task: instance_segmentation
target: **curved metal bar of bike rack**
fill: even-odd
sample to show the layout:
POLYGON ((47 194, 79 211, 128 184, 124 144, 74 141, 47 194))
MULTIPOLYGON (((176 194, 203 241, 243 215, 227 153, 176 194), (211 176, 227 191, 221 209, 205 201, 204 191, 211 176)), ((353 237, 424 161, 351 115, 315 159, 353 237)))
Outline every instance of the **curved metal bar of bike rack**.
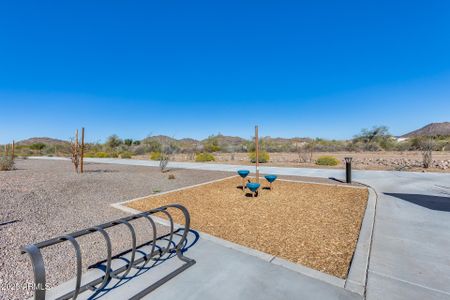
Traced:
POLYGON ((144 213, 141 213, 142 217, 147 219, 150 223, 152 227, 152 232, 153 236, 152 241, 152 247, 150 252, 145 258, 144 262, 141 267, 136 264, 135 266, 132 266, 137 269, 141 269, 145 267, 149 261, 153 259, 153 255, 155 252, 156 245, 156 241, 157 231, 155 222, 152 220, 150 216, 144 213), (148 255, 148 259, 147 257, 148 255))
POLYGON ((128 221, 123 220, 119 220, 116 222, 112 222, 115 224, 122 224, 126 225, 129 229, 131 233, 132 237, 132 249, 130 261, 128 265, 128 267, 123 275, 119 276, 120 275, 111 274, 111 278, 112 277, 116 279, 122 279, 126 278, 126 277, 131 270, 133 266, 135 260, 136 246, 136 235, 135 231, 133 227, 128 221))
POLYGON ((193 260, 184 256, 182 252, 182 248, 185 240, 186 240, 190 227, 190 215, 187 209, 183 206, 179 204, 173 204, 169 206, 179 209, 180 210, 181 210, 184 216, 185 221, 183 234, 179 242, 176 246, 176 254, 179 259, 188 263, 192 263, 193 260))
POLYGON ((96 292, 105 288, 108 284, 111 278, 121 280, 125 278, 133 267, 138 269, 143 268, 151 260, 157 261, 162 258, 165 254, 176 252, 176 256, 186 263, 178 268, 129 299, 139 299, 146 295, 152 291, 194 264, 195 260, 185 257, 182 251, 190 229, 190 217, 189 213, 185 207, 179 204, 170 204, 161 207, 106 223, 93 227, 75 232, 38 243, 29 245, 22 248, 22 253, 26 253, 30 256, 33 267, 35 285, 34 300, 44 300, 46 296, 45 286, 46 282, 46 275, 44 261, 41 253, 41 249, 67 241, 71 243, 75 249, 77 261, 77 272, 76 285, 75 289, 59 297, 58 299, 76 299, 80 293, 89 290, 96 292), (107 249, 107 259, 96 264, 98 265, 106 262, 106 268, 104 275, 81 286, 82 270, 82 258, 80 247, 76 238, 95 232, 101 233, 105 240, 107 249), (118 225, 123 224, 129 228, 132 236, 132 249, 114 256, 116 258, 131 252, 131 260, 125 265, 120 267, 115 270, 111 270, 112 254, 112 247, 111 240, 105 229, 118 225), (139 247, 152 244, 150 253, 140 258, 136 259, 137 246, 136 245, 136 232, 130 221, 140 218, 145 218, 151 223, 153 236, 152 240, 141 245, 139 247), (172 215, 167 210, 171 208, 179 209, 184 214, 184 228, 178 228, 184 231, 178 243, 174 243, 173 239, 175 232, 175 227, 172 215), (160 212, 164 214, 168 217, 170 224, 170 233, 159 237, 157 235, 157 228, 155 223, 151 216, 160 212), (168 237, 169 239, 167 247, 155 252, 157 240, 168 237))
POLYGON ((78 243, 73 237, 69 235, 65 235, 60 238, 60 240, 67 240, 72 244, 75 249, 77 262, 76 283, 76 285, 73 296, 73 300, 75 300, 77 297, 80 291, 82 272, 82 264, 81 249, 78 243))
POLYGON ((162 209, 157 212, 165 213, 164 214, 169 218, 170 224, 170 235, 167 247, 162 251, 162 254, 160 251, 159 257, 161 258, 166 254, 168 253, 172 244, 173 239, 174 225, 173 219, 169 212, 168 213, 166 209, 162 209))
POLYGON ((22 251, 27 253, 30 256, 33 268, 35 285, 35 293, 34 300, 44 300, 46 291, 45 288, 46 279, 45 276, 45 267, 42 255, 39 248, 32 244, 24 247, 22 251))
POLYGON ((183 206, 179 204, 171 204, 171 205, 167 207, 173 207, 178 209, 181 210, 184 216, 185 221, 184 224, 184 232, 181 239, 180 240, 176 247, 176 249, 181 251, 181 250, 189 232, 190 228, 190 215, 187 209, 183 206))
POLYGON ((103 281, 102 282, 99 287, 96 287, 92 285, 88 286, 88 289, 93 290, 100 290, 104 288, 108 283, 109 277, 110 279, 112 250, 111 241, 108 234, 107 233, 104 229, 98 226, 90 228, 87 230, 93 232, 97 232, 97 231, 101 233, 105 239, 107 247, 107 262, 106 269, 103 281))

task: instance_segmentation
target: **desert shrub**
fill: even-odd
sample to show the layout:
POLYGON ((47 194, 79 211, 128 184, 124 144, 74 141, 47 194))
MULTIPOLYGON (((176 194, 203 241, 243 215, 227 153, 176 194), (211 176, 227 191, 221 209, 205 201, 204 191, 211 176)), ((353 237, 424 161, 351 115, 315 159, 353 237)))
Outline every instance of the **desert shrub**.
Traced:
POLYGON ((109 136, 105 144, 106 144, 106 146, 112 149, 113 149, 121 145, 123 142, 118 136, 114 134, 114 135, 109 136))
POLYGON ((133 140, 131 139, 124 139, 123 143, 127 146, 131 146, 133 144, 133 140))
POLYGON ((162 173, 166 172, 166 170, 168 163, 170 159, 170 157, 168 153, 161 153, 160 160, 160 169, 162 173))
POLYGON ((321 156, 316 160, 316 164, 318 165, 329 166, 335 166, 339 164, 339 160, 336 158, 332 156, 321 156))
POLYGON ((145 145, 137 145, 139 146, 134 146, 132 152, 136 155, 143 155, 151 152, 149 148, 145 145))
POLYGON ((40 151, 46 147, 46 144, 42 143, 35 143, 30 145, 30 149, 35 150, 36 150, 40 151))
POLYGON ((422 153, 422 160, 423 166, 424 168, 428 168, 431 166, 432 162, 432 152, 435 146, 436 146, 436 142, 431 138, 427 138, 429 139, 423 139, 420 143, 420 149, 422 153))
POLYGON ((95 157, 95 153, 91 152, 86 152, 88 153, 84 153, 84 158, 91 158, 95 157))
POLYGON ((33 155, 33 151, 31 149, 27 148, 23 148, 20 152, 20 155, 27 156, 31 156, 33 155))
MULTIPOLYGON (((270 158, 269 154, 265 151, 261 151, 259 154, 259 163, 266 163, 268 162, 270 158)), ((249 158, 252 163, 256 163, 256 152, 253 152, 249 153, 249 158)))
POLYGON ((157 161, 161 159, 161 152, 152 152, 150 155, 150 159, 153 160, 157 161))
POLYGON ((133 154, 132 152, 126 151, 119 154, 120 158, 125 159, 131 159, 133 154))
POLYGON ((202 162, 215 161, 215 156, 209 153, 198 153, 196 156, 195 161, 198 162, 202 162))
POLYGON ((94 157, 101 158, 108 158, 112 156, 109 153, 105 152, 97 152, 94 157))
POLYGON ((14 161, 11 157, 7 156, 3 156, 1 157, 0 158, 0 171, 8 171, 13 169, 14 167, 14 161))
POLYGON ((218 136, 209 136, 204 142, 203 141, 204 149, 206 152, 216 152, 221 150, 221 148, 219 145, 219 141, 218 136))
POLYGON ((158 141, 151 138, 153 137, 148 137, 144 139, 141 144, 143 144, 148 150, 148 152, 161 152, 162 148, 162 144, 158 141))

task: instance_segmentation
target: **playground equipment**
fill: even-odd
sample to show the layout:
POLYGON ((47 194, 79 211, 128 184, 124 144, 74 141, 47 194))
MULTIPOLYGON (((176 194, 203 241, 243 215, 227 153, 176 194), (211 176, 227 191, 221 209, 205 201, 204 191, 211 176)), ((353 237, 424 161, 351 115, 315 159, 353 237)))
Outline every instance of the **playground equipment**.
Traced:
POLYGON ((255 165, 256 173, 256 182, 259 183, 259 141, 258 126, 255 126, 255 145, 256 163, 256 167, 255 165))
POLYGON ((244 192, 245 188, 245 179, 248 175, 251 172, 248 170, 238 170, 237 172, 242 178, 242 189, 244 192))
MULTIPOLYGON (((196 263, 193 259, 184 256, 184 248, 187 242, 187 236, 190 230, 190 216, 188 211, 184 206, 177 204, 170 204, 152 210, 129 216, 96 226, 23 247, 21 253, 30 255, 34 274, 34 300, 46 300, 46 271, 41 251, 45 248, 68 241, 74 248, 76 255, 76 276, 75 287, 67 291, 61 291, 62 295, 58 295, 57 299, 76 299, 79 294, 86 293, 82 298, 88 298, 99 293, 113 292, 123 288, 127 289, 126 282, 139 280, 138 276, 143 276, 143 270, 152 271, 153 267, 164 262, 171 257, 177 257, 181 262, 178 268, 151 284, 141 286, 141 290, 123 291, 127 294, 133 292, 125 299, 140 299, 196 263), (106 241, 107 259, 91 267, 95 269, 85 274, 87 279, 82 282, 82 253, 77 238, 97 232, 100 233, 106 241), (111 227, 124 225, 128 228, 131 236, 131 249, 114 256, 112 254, 112 241, 106 230, 111 227), (144 219, 149 221, 151 238, 141 245, 137 245, 136 231, 131 222, 138 219, 144 219), (170 230, 168 234, 158 237, 157 227, 152 217, 159 212, 167 217, 170 223, 170 230), (177 209, 184 215, 184 225, 176 228, 171 214, 167 209, 177 209)), ((47 298, 56 299, 52 295, 47 298)))
POLYGON ((260 184, 255 182, 248 182, 250 183, 246 183, 248 184, 246 185, 248 189, 252 192, 252 197, 253 197, 257 196, 259 187, 260 187, 260 184))
POLYGON ((277 178, 277 176, 275 175, 266 175, 265 178, 269 183, 270 190, 272 190, 272 184, 277 178))

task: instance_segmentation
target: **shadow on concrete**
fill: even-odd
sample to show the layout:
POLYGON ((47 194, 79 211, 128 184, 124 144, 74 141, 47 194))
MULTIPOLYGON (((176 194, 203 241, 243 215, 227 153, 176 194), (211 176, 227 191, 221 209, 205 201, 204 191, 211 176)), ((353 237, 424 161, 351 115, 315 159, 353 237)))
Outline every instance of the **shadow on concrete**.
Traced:
POLYGON ((434 210, 441 211, 450 212, 450 197, 437 196, 418 194, 391 193, 383 193, 386 195, 398 198, 423 207, 434 210))
MULTIPOLYGON (((138 272, 130 272, 131 274, 111 285, 112 278, 109 278, 108 284, 105 288, 96 290, 93 294, 88 297, 87 299, 91 300, 104 298, 110 292, 124 285, 129 281, 134 279, 151 270, 169 260, 176 258, 177 255, 175 250, 170 250, 165 256, 152 260, 147 264, 141 264, 136 268, 138 272)), ((182 246, 181 251, 183 254, 189 250, 193 246, 197 243, 200 237, 199 233, 197 231, 190 229, 188 235, 182 246)), ((125 256, 130 253, 131 250, 127 250, 112 257, 113 259, 121 260, 128 264, 130 263, 129 259, 125 256)), ((106 273, 106 261, 102 261, 88 267, 88 269, 99 269, 106 273)), ((145 256, 149 254, 140 248, 151 245, 151 241, 141 245, 136 248, 136 252, 145 256)), ((157 239, 157 241, 162 241, 169 242, 172 247, 176 248, 176 242, 165 236, 157 239)), ((174 232, 174 236, 181 237, 184 231, 183 229, 179 229, 174 232)), ((159 245, 155 244, 157 252, 163 251, 163 248, 159 245)), ((163 273, 161 276, 163 281, 163 275, 168 275, 163 273)))
POLYGON ((341 183, 346 183, 344 180, 338 179, 334 177, 328 177, 328 179, 341 183))

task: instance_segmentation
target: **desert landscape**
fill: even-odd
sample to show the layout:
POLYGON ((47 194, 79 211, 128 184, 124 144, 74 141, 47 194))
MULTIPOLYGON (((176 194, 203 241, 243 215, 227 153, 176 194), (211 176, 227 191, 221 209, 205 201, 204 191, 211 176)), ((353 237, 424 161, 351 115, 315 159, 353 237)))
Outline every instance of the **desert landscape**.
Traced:
MULTIPOLYGON (((345 157, 352 157, 352 167, 361 170, 382 170, 405 171, 434 172, 448 172, 450 167, 450 122, 429 124, 419 129, 398 137, 392 136, 386 126, 375 126, 370 129, 363 129, 350 140, 331 140, 316 138, 275 138, 267 136, 260 137, 259 141, 261 152, 259 158, 260 163, 270 166, 275 166, 333 168, 343 168, 345 157)), ((163 161, 201 162, 251 165, 255 163, 255 144, 253 140, 235 136, 227 136, 218 133, 202 140, 189 138, 177 139, 162 135, 154 136, 149 136, 141 140, 127 138, 123 139, 113 134, 103 143, 86 143, 84 157, 134 159, 163 161)), ((71 142, 50 138, 31 138, 15 143, 15 155, 20 157, 37 156, 52 156, 71 157, 71 142)), ((12 144, 0 146, 0 157, 11 151, 12 144)))
POLYGON ((0 300, 130 299, 135 300, 450 300, 450 1, 133 1, 5 1, 0 1, 0 300))

